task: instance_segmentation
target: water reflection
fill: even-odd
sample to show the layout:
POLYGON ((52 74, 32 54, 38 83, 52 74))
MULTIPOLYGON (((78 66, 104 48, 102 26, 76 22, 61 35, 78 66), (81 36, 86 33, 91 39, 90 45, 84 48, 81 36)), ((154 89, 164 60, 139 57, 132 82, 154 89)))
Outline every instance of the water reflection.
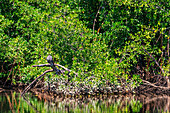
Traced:
POLYGON ((99 95, 95 97, 90 98, 86 97, 76 98, 66 98, 58 96, 54 97, 43 94, 38 94, 34 95, 30 93, 26 94, 24 98, 20 96, 20 91, 18 94, 14 91, 0 91, 0 112, 3 113, 7 113, 5 112, 12 113, 18 112, 31 113, 35 113, 39 112, 43 113, 50 112, 58 113, 65 112, 71 112, 75 113, 79 112, 98 113, 107 113, 114 112, 112 113, 127 112, 156 112, 165 112, 169 113, 170 107, 170 97, 168 96, 160 96, 152 97, 128 95, 126 96, 118 95, 120 96, 107 96, 109 97, 99 95))

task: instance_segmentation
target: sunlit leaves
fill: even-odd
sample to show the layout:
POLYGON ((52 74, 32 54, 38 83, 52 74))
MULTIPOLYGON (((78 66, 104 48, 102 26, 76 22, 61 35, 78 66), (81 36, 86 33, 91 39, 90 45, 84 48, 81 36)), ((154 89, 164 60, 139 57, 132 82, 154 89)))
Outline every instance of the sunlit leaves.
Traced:
MULTIPOLYGON (((39 72, 45 69, 33 70, 30 68, 25 68, 35 64, 46 63, 46 57, 50 54, 55 58, 55 62, 59 63, 76 72, 80 75, 73 80, 81 81, 86 80, 90 75, 95 75, 97 82, 101 79, 108 79, 115 83, 117 82, 117 77, 128 78, 135 67, 141 62, 145 62, 144 68, 150 56, 142 49, 144 48, 151 54, 153 55, 155 59, 161 63, 163 68, 168 69, 168 65, 167 47, 169 35, 168 30, 169 17, 167 5, 163 1, 159 2, 146 1, 118 0, 111 1, 111 0, 104 1, 100 0, 96 1, 83 1, 73 0, 69 1, 47 0, 30 0, 26 1, 13 1, 5 2, 0 5, 5 8, 2 8, 0 18, 0 40, 1 50, 0 57, 2 62, 6 62, 5 66, 14 64, 18 66, 15 70, 22 70, 19 72, 15 71, 25 80, 41 73, 39 72), (94 20, 96 17, 95 26, 94 24, 94 20), (93 29, 95 34, 92 33, 93 29), (23 71, 26 74, 22 74, 23 71)), ((150 64, 147 64, 150 67, 155 65, 152 58, 150 64)), ((157 72, 159 72, 158 68, 157 72)))

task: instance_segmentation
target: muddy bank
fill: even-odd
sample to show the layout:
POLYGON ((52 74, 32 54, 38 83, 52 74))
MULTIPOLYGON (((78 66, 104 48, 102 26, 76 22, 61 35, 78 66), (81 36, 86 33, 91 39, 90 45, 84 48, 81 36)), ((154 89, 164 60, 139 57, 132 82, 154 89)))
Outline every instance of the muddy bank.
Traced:
MULTIPOLYGON (((52 84, 45 85, 45 83, 43 82, 38 82, 40 83, 35 86, 30 88, 31 89, 27 92, 31 92, 35 95, 46 95, 46 97, 62 97, 66 98, 70 97, 74 98, 89 97, 98 97, 103 96, 105 97, 113 95, 143 95, 146 97, 148 97, 164 95, 170 96, 170 89, 166 88, 164 89, 156 87, 150 86, 151 85, 141 84, 139 87, 132 89, 129 84, 129 86, 117 86, 112 84, 112 85, 105 87, 86 87, 88 86, 80 87, 72 86, 71 88, 69 84, 66 84, 69 86, 64 89, 60 89, 60 88, 55 82, 52 84)), ((21 84, 23 85, 8 86, 4 86, 6 87, 1 86, 0 91, 11 90, 18 91, 16 92, 22 93, 23 91, 28 85, 21 84)))
MULTIPOLYGON (((46 95, 55 96, 73 97, 86 96, 90 96, 107 95, 105 96, 112 95, 130 95, 128 94, 134 95, 132 94, 138 95, 142 94, 147 96, 160 95, 170 95, 170 87, 168 87, 168 85, 166 81, 166 79, 161 76, 158 76, 149 80, 142 80, 142 83, 137 87, 132 87, 132 84, 130 83, 123 82, 123 83, 118 85, 111 83, 108 81, 105 82, 105 84, 103 84, 96 86, 83 83, 72 82, 67 80, 61 79, 53 79, 49 81, 45 81, 39 80, 41 81, 36 81, 34 84, 30 85, 32 83, 28 84, 24 84, 10 85, 0 85, 0 91, 7 89, 19 90, 19 92, 23 92, 25 90, 24 89, 28 88, 26 92, 25 93, 28 91, 30 91, 36 94, 39 93, 48 94, 46 95), (159 78, 162 77, 162 79, 159 78)), ((92 79, 93 78, 89 79, 92 80, 92 79)))

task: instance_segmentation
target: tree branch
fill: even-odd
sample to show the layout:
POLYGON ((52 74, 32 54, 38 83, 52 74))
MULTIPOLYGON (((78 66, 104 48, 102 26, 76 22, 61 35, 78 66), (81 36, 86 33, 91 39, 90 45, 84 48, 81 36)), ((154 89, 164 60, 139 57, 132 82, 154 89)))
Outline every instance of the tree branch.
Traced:
POLYGON ((94 36, 94 32, 96 19, 99 13, 101 7, 100 6, 96 14, 93 24, 93 34, 94 36))
MULTIPOLYGON (((53 64, 56 66, 60 67, 69 72, 73 72, 77 77, 78 75, 78 73, 74 72, 71 70, 59 64, 53 64)), ((34 65, 31 67, 50 67, 50 64, 41 64, 39 65, 34 65)))
POLYGON ((161 70, 163 74, 164 72, 163 70, 157 61, 155 59, 147 50, 143 48, 143 49, 154 61, 161 70))
POLYGON ((143 84, 152 86, 153 87, 162 89, 166 90, 170 90, 170 88, 168 87, 157 86, 152 83, 151 83, 148 81, 142 79, 143 84))
POLYGON ((51 65, 49 64, 42 64, 38 65, 34 65, 31 67, 51 67, 51 65))
POLYGON ((54 64, 54 65, 62 68, 69 72, 73 72, 77 77, 78 75, 78 73, 74 72, 71 70, 59 64, 54 64))
POLYGON ((53 72, 53 70, 48 70, 46 71, 42 74, 43 75, 38 76, 35 80, 26 87, 22 93, 21 96, 29 90, 30 88, 36 81, 47 73, 49 72, 53 72))

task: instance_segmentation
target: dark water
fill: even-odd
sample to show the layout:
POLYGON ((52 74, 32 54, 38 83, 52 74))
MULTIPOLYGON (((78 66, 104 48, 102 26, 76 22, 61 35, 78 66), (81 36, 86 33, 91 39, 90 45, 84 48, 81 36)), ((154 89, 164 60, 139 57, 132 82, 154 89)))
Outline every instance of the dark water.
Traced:
POLYGON ((24 98, 19 94, 21 93, 17 93, 14 91, 2 91, 1 89, 0 94, 0 112, 3 113, 39 113, 37 112, 44 113, 74 113, 123 113, 121 112, 127 113, 131 112, 138 113, 146 113, 144 112, 153 113, 163 113, 161 112, 169 113, 170 111, 170 97, 166 96, 157 96, 151 97, 130 95, 126 96, 120 96, 122 95, 117 96, 113 96, 105 97, 100 95, 96 97, 90 98, 86 97, 82 97, 78 99, 72 98, 66 98, 55 96, 57 97, 53 98, 44 94, 45 95, 42 95, 38 94, 34 95, 30 93, 26 94, 26 98, 24 98))

